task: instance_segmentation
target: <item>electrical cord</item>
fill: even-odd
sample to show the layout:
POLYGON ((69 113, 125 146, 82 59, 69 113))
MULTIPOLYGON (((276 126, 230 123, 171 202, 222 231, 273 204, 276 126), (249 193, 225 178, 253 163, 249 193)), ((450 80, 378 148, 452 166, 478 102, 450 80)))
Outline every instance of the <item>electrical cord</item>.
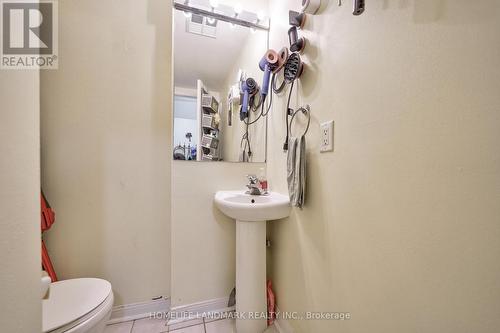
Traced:
POLYGON ((249 126, 255 123, 262 117, 264 108, 265 108, 265 96, 261 96, 258 104, 259 105, 255 106, 255 112, 259 106, 260 108, 260 112, 257 117, 257 118, 251 121, 249 120, 244 119, 243 121, 245 124, 245 133, 244 133, 240 142, 240 148, 243 144, 244 141, 245 143, 243 149, 244 154, 246 151, 249 159, 250 159, 252 155, 250 139, 249 138, 249 126), (248 147, 248 151, 247 153, 247 149, 248 147))
MULTIPOLYGON (((286 81, 284 80, 280 83, 279 87, 276 87, 276 81, 277 73, 273 73, 272 76, 271 83, 272 91, 270 92, 268 102, 266 108, 266 96, 261 96, 257 105, 255 105, 255 97, 254 99, 251 108, 255 113, 260 106, 260 112, 255 119, 250 121, 249 117, 242 120, 246 124, 245 131, 240 142, 240 147, 242 147, 244 153, 248 150, 248 155, 249 159, 252 156, 251 145, 249 137, 249 126, 256 123, 259 119, 263 117, 267 117, 272 107, 273 99, 273 93, 277 94, 281 93, 284 89, 286 85, 286 81)), ((288 148, 288 117, 287 119, 287 131, 286 148, 284 145, 284 149, 287 150, 288 148)), ((290 102, 291 96, 291 92, 290 92, 287 109, 288 110, 290 102)), ((291 85, 293 90, 293 81, 291 85)))
POLYGON ((276 78, 277 74, 283 72, 284 74, 284 70, 282 69, 277 73, 273 73, 271 84, 273 92, 277 94, 281 93, 283 90, 285 86, 286 82, 283 78, 283 80, 279 86, 280 87, 276 87, 276 78))
POLYGON ((271 83, 271 90, 269 100, 266 108, 266 95, 260 97, 257 105, 255 105, 255 96, 252 101, 251 110, 255 113, 260 108, 260 112, 254 120, 250 121, 250 114, 242 121, 246 124, 245 132, 241 139, 240 146, 242 146, 245 141, 243 152, 244 154, 248 150, 248 158, 250 159, 252 154, 249 136, 249 126, 257 122, 262 117, 267 117, 272 107, 273 99, 273 94, 278 94, 282 93, 288 83, 290 84, 290 88, 288 96, 285 118, 286 126, 286 137, 283 146, 284 151, 288 151, 288 143, 290 135, 290 128, 289 117, 292 113, 290 107, 291 98, 293 91, 295 81, 301 74, 303 69, 301 60, 299 54, 293 53, 287 60, 287 62, 282 70, 272 74, 271 83), (277 87, 277 75, 283 71, 283 79, 277 87))
POLYGON ((251 111, 252 110, 254 112, 258 111, 263 101, 262 102, 262 97, 259 97, 258 102, 257 106, 256 104, 255 106, 255 99, 256 101, 255 95, 252 99, 251 111))
POLYGON ((262 109, 262 116, 267 117, 272 106, 273 100, 273 92, 271 91, 269 100, 267 108, 265 113, 263 112, 264 110, 264 106, 262 109))
POLYGON ((244 133, 240 142, 240 147, 242 147, 244 141, 243 154, 243 160, 245 163, 245 152, 248 156, 248 161, 249 161, 252 155, 251 146, 249 138, 249 125, 250 124, 246 123, 245 133, 244 133), (248 152, 247 150, 248 147, 248 152))
POLYGON ((255 123, 262 117, 266 117, 271 109, 273 96, 272 91, 271 93, 267 107, 267 109, 265 104, 266 98, 265 96, 262 96, 259 104, 260 108, 260 112, 256 119, 252 120, 253 121, 248 121, 245 119, 243 120, 246 126, 245 129, 245 133, 244 133, 240 142, 240 148, 245 140, 245 144, 243 150, 245 152, 248 146, 248 154, 249 158, 252 156, 251 145, 249 138, 249 126, 255 123), (265 112, 263 111, 266 110, 265 112))
POLYGON ((250 125, 254 124, 255 123, 263 116, 266 117, 271 107, 272 99, 272 93, 270 97, 270 102, 268 105, 266 112, 265 111, 264 113, 266 96, 262 96, 260 100, 259 106, 261 107, 260 110, 260 112, 256 119, 255 119, 252 121, 247 121, 244 119, 245 124, 250 125))
MULTIPOLYGON (((286 85, 286 80, 282 81, 279 87, 276 87, 276 78, 277 74, 273 73, 271 81, 272 91, 271 91, 267 107, 265 105, 266 98, 263 96, 259 99, 259 103, 256 107, 253 103, 252 108, 254 112, 260 106, 261 111, 255 119, 251 121, 243 120, 246 126, 244 134, 240 143, 240 146, 245 142, 244 152, 246 152, 248 146, 248 157, 250 158, 252 154, 251 150, 251 146, 249 138, 249 126, 255 123, 262 117, 266 117, 269 113, 271 109, 273 100, 273 93, 277 94, 281 93, 284 89, 286 85)), ((293 91, 295 80, 292 80, 290 84, 290 88, 288 97, 287 101, 286 114, 285 116, 286 120, 286 136, 285 141, 283 145, 283 150, 286 151, 288 150, 288 144, 290 133, 289 122, 290 108, 291 96, 293 91)))
POLYGON ((291 96, 293 91, 294 83, 296 81, 292 81, 291 84, 289 93, 288 98, 286 112, 285 118, 286 120, 286 136, 285 141, 283 146, 283 150, 286 151, 288 150, 289 132, 289 121, 288 123, 290 112, 290 106, 291 96))

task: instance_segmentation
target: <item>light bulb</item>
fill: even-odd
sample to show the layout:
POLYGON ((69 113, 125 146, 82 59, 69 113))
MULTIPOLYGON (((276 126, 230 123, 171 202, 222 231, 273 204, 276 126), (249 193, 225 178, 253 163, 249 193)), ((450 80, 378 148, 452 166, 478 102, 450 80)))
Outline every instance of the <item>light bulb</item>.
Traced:
POLYGON ((206 18, 208 23, 212 25, 215 23, 215 18, 209 17, 206 18))
POLYGON ((211 7, 213 8, 217 8, 219 3, 219 1, 217 0, 210 0, 209 2, 211 7))
POLYGON ((184 11, 183 13, 186 18, 190 18, 192 15, 192 13, 187 11, 184 11))
POLYGON ((234 8, 234 10, 237 15, 241 14, 242 10, 243 10, 241 4, 236 4, 234 8))

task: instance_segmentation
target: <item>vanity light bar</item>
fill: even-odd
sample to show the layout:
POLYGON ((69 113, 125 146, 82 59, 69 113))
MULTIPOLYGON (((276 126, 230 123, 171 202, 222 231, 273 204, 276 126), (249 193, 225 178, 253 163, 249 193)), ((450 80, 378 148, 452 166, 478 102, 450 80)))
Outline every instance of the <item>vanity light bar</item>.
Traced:
POLYGON ((226 22, 246 27, 251 28, 267 31, 269 31, 269 27, 265 25, 261 24, 261 20, 257 20, 256 22, 250 22, 239 18, 239 15, 235 16, 229 16, 213 11, 191 6, 189 2, 185 3, 174 1, 174 7, 175 9, 190 13, 212 18, 217 20, 226 22))

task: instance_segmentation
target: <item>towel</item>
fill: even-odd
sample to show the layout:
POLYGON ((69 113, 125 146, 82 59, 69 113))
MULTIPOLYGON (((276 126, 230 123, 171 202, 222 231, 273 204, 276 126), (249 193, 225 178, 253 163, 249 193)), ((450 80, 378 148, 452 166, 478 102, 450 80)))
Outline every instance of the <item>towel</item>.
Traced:
POLYGON ((289 142, 287 161, 287 178, 289 195, 291 204, 297 207, 302 208, 304 204, 306 181, 306 150, 305 136, 299 137, 290 137, 289 142))

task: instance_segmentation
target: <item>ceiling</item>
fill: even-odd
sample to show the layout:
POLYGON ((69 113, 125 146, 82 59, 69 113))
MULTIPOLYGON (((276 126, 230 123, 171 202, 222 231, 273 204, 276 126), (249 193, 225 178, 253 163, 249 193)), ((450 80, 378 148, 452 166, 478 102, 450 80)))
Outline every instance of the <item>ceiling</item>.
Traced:
POLYGON ((208 88, 212 90, 219 90, 223 87, 230 70, 240 53, 241 47, 245 42, 251 32, 250 29, 239 26, 232 27, 229 23, 219 21, 217 25, 217 38, 212 38, 186 32, 186 18, 180 10, 174 10, 174 77, 175 87, 196 88, 196 80, 201 79, 208 88))

